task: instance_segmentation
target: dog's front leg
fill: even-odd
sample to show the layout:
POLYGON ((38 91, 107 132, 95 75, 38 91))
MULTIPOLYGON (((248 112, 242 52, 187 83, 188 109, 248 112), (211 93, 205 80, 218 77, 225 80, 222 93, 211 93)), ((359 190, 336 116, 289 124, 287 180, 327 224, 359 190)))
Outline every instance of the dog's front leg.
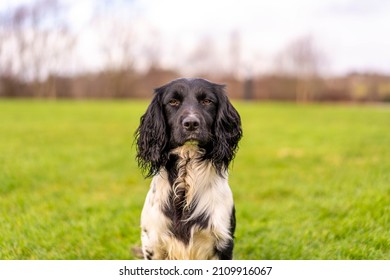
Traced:
POLYGON ((161 192, 163 185, 160 184, 160 188, 157 188, 155 181, 152 181, 151 187, 147 195, 142 212, 141 217, 141 226, 142 234, 141 232, 142 249, 143 255, 145 259, 154 260, 159 260, 166 259, 167 255, 162 238, 166 233, 169 226, 169 222, 165 216, 162 211, 162 206, 161 206, 164 201, 164 194, 165 193, 161 192))

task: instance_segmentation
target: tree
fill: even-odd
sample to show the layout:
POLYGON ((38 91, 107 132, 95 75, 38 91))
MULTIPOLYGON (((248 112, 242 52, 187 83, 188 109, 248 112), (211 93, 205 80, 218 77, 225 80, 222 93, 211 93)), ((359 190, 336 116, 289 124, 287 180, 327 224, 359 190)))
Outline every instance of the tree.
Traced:
POLYGON ((241 66, 241 35, 239 31, 236 30, 231 32, 229 40, 230 40, 229 48, 230 64, 230 75, 235 78, 238 78, 240 74, 241 66))
POLYGON ((310 36, 303 36, 291 42, 276 58, 276 65, 277 71, 283 75, 291 76, 296 79, 296 86, 295 90, 296 100, 299 102, 306 102, 312 100, 320 79, 325 63, 325 55, 316 46, 312 37, 310 36))
POLYGON ((205 36, 199 40, 196 46, 189 56, 187 65, 190 65, 190 70, 186 70, 193 74, 203 76, 211 76, 217 73, 221 73, 220 64, 218 61, 218 54, 215 47, 214 41, 210 36, 205 36))
MULTIPOLYGON (((55 0, 41 0, 26 4, 22 4, 4 14, 0 15, 0 76, 15 80, 27 81, 32 82, 33 91, 34 96, 46 96, 48 93, 43 86, 43 81, 52 74, 61 71, 60 66, 67 61, 75 42, 75 38, 69 31, 66 26, 65 22, 61 16, 61 8, 59 2, 55 0)), ((55 94, 55 90, 50 92, 55 94)))
POLYGON ((100 36, 100 44, 103 60, 103 72, 105 80, 105 87, 103 95, 106 97, 111 97, 122 98, 128 96, 131 91, 131 84, 134 77, 134 48, 135 36, 130 23, 125 21, 111 18, 101 18, 97 17, 96 20, 99 28, 100 36))

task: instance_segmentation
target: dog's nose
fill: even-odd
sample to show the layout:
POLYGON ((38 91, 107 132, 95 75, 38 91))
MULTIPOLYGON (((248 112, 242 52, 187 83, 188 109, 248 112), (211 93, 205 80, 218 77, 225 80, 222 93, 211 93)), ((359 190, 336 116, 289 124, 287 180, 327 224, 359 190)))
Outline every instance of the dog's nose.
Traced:
POLYGON ((193 131, 197 130, 200 124, 200 123, 199 119, 195 116, 193 115, 191 115, 184 118, 182 124, 185 130, 186 129, 188 131, 193 131))

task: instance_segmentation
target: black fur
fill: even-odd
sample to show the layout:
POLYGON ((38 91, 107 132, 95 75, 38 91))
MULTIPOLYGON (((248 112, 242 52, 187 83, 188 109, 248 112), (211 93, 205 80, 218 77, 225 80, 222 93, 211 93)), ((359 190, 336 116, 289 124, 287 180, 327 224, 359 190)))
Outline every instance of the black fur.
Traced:
POLYGON ((140 124, 136 132, 137 144, 137 158, 139 166, 146 172, 146 178, 154 175, 158 172, 160 168, 166 164, 169 149, 168 145, 169 139, 167 133, 167 128, 161 101, 163 93, 158 88, 155 92, 155 96, 148 108, 145 114, 141 117, 140 124))
POLYGON ((141 118, 140 125, 136 132, 137 146, 137 158, 139 166, 145 171, 146 178, 157 174, 161 167, 165 167, 168 161, 170 150, 189 140, 195 140, 199 142, 199 146, 205 150, 205 159, 211 160, 216 169, 220 173, 228 168, 229 164, 235 156, 240 138, 242 137, 241 122, 239 114, 231 104, 224 91, 225 86, 217 84, 201 79, 178 79, 156 89, 154 97, 146 112, 141 118), (199 121, 199 127, 193 131, 189 131, 183 128, 183 120, 191 114, 197 117, 199 121), (173 102, 178 101, 179 105, 173 102))
POLYGON ((190 217, 192 213, 191 209, 193 205, 190 205, 188 209, 184 209, 180 204, 174 202, 174 196, 173 191, 171 191, 169 200, 171 203, 167 205, 162 209, 164 214, 172 220, 171 228, 170 229, 172 233, 177 239, 181 241, 185 244, 188 245, 191 235, 191 230, 195 224, 196 225, 199 226, 199 229, 204 229, 208 226, 209 218, 205 213, 201 215, 195 219, 192 219, 187 222, 182 222, 190 217))
MULTIPOLYGON (((182 221, 190 217, 193 212, 190 210, 195 208, 194 205, 190 205, 184 210, 185 193, 179 195, 177 194, 175 195, 172 189, 169 195, 169 203, 162 210, 166 216, 172 220, 171 231, 175 236, 185 244, 189 244, 190 233, 191 229, 194 225, 198 225, 200 229, 205 229, 208 225, 209 217, 205 214, 197 218, 184 223, 182 221)), ((176 165, 177 157, 174 155, 172 155, 167 163, 166 168, 168 175, 168 179, 172 187, 177 178, 177 170, 176 165)))
MULTIPOLYGON (((156 89, 154 97, 146 112, 141 118, 140 125, 136 131, 138 164, 143 170, 146 177, 155 176, 163 167, 167 172, 169 182, 172 188, 169 194, 169 202, 160 210, 172 221, 170 231, 175 237, 187 245, 190 240, 191 229, 196 225, 201 229, 207 228, 209 221, 209 216, 205 213, 194 219, 184 222, 183 221, 190 217, 196 205, 185 205, 185 193, 174 193, 173 187, 177 181, 179 175, 178 156, 170 151, 188 141, 195 141, 201 150, 204 151, 202 160, 207 160, 211 161, 218 174, 222 176, 235 156, 242 133, 240 116, 228 99, 225 93, 225 86, 217 84, 201 79, 178 79, 156 89)), ((215 252, 219 259, 232 259, 233 240, 223 249, 214 248, 215 252)), ((233 205, 232 213, 230 219, 230 233, 232 238, 235 230, 235 210, 233 205)), ((146 259, 153 258, 153 252, 146 252, 146 259)))

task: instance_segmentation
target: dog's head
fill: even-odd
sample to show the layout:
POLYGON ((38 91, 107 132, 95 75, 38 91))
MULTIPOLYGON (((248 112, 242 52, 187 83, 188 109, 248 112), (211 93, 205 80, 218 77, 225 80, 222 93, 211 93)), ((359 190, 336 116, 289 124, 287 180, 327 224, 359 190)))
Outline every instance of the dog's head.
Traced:
POLYGON ((188 142, 194 143, 205 151, 204 158, 212 161, 218 172, 228 168, 229 163, 233 159, 242 135, 240 116, 228 99, 224 91, 224 86, 201 79, 178 79, 156 89, 154 98, 145 113, 141 118, 141 122, 136 132, 137 140, 137 157, 140 167, 147 171, 147 177, 156 174, 162 166, 166 164, 171 150, 188 142))

